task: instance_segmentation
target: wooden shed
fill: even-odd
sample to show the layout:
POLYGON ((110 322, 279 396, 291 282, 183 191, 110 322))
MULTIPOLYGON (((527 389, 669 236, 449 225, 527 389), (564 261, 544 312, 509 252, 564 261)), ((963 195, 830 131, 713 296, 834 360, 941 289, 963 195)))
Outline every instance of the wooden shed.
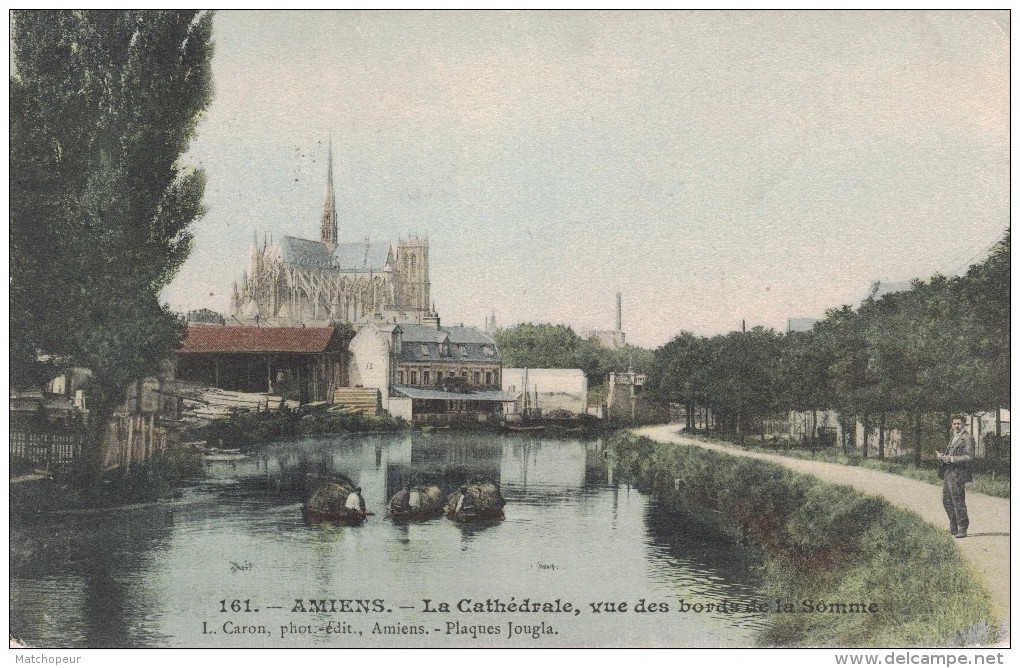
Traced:
POLYGON ((348 382, 347 348, 351 337, 350 329, 334 327, 268 327, 189 325, 183 343, 177 354, 175 376, 177 380, 244 392, 267 392, 305 403, 329 400, 335 388, 346 386, 348 382))

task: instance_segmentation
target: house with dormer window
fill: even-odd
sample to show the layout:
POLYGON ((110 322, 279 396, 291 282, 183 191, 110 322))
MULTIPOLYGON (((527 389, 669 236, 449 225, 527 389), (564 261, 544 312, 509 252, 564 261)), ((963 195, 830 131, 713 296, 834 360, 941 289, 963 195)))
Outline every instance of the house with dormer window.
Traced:
POLYGON ((415 422, 443 423, 465 421, 485 421, 501 419, 505 407, 515 398, 502 390, 502 359, 494 340, 479 329, 464 326, 442 327, 437 323, 425 325, 414 324, 364 325, 350 345, 351 386, 376 387, 381 391, 383 409, 415 422))

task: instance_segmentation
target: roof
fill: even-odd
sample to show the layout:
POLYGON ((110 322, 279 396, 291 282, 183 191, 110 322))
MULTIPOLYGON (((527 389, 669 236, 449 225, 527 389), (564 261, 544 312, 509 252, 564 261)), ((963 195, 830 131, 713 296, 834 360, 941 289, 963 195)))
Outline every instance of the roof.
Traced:
POLYGON ((391 246, 387 243, 339 243, 332 252, 322 241, 309 240, 285 235, 280 243, 284 261, 293 265, 363 272, 375 271, 380 272, 385 270, 391 246))
POLYGON ((331 327, 317 328, 273 327, 220 326, 189 326, 178 354, 224 353, 322 353, 340 348, 339 342, 333 343, 335 329, 331 327))
POLYGON ((475 328, 461 326, 437 328, 415 324, 400 324, 402 342, 400 361, 425 362, 480 362, 501 363, 501 358, 495 341, 483 332, 475 328), (449 354, 445 356, 440 355, 440 344, 445 341, 449 342, 449 354))
POLYGON ((427 388, 393 385, 392 389, 396 392, 412 399, 427 399, 473 401, 485 401, 514 402, 516 397, 506 392, 493 390, 469 392, 449 392, 427 388))
POLYGON ((495 340, 477 328, 460 326, 436 328, 431 326, 414 324, 400 324, 404 341, 419 342, 438 342, 447 336, 451 344, 466 343, 481 344, 495 346, 495 340))

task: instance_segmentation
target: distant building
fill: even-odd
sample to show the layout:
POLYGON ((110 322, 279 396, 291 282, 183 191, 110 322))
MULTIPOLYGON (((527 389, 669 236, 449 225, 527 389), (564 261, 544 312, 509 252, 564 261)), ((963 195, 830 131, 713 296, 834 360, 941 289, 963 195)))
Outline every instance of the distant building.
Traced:
POLYGON ((908 291, 913 288, 910 281, 875 281, 871 286, 867 294, 864 298, 870 297, 878 299, 888 294, 892 293, 908 291))
POLYGON ((189 311, 186 316, 186 322, 189 324, 198 324, 221 325, 225 325, 225 319, 223 315, 208 309, 201 309, 189 311))
POLYGON ((647 378, 644 374, 639 374, 632 371, 625 372, 610 372, 609 377, 608 391, 606 405, 608 417, 620 419, 635 419, 637 412, 637 404, 647 378))
POLYGON ((492 336, 496 334, 499 328, 498 327, 495 313, 494 311, 491 317, 486 317, 484 330, 486 334, 492 336))
POLYGON ((600 344, 607 348, 616 349, 626 346, 626 339, 625 334, 622 330, 622 294, 618 292, 616 295, 616 328, 613 330, 596 330, 591 332, 591 337, 595 338, 600 344))
POLYGON ((670 418, 670 410, 668 402, 644 396, 643 391, 647 379, 645 375, 629 370, 625 372, 610 372, 609 377, 604 416, 610 419, 625 422, 668 422, 670 418))
POLYGON ((788 318, 786 333, 799 332, 804 332, 809 331, 821 320, 813 318, 788 318))
POLYGON ((330 147, 328 161, 327 181, 319 241, 285 236, 277 243, 255 238, 250 246, 247 270, 239 283, 234 284, 231 300, 231 317, 240 323, 274 326, 326 326, 332 322, 364 322, 372 320, 419 323, 436 319, 430 305, 429 241, 415 238, 395 242, 339 241, 330 147))

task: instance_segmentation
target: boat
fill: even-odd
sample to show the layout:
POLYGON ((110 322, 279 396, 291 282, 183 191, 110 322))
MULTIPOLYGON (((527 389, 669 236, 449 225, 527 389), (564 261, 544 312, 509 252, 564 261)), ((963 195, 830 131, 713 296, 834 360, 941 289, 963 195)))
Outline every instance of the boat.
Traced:
POLYGON ((541 410, 538 405, 538 389, 536 385, 534 388, 534 399, 529 390, 528 371, 525 367, 523 375, 523 388, 522 397, 523 403, 519 422, 509 423, 509 422, 504 425, 507 430, 515 432, 539 432, 544 430, 545 426, 537 421, 541 418, 541 410))
POLYGON ((458 522, 470 522, 504 518, 504 511, 505 501, 500 492, 499 487, 490 481, 475 481, 465 485, 448 496, 446 508, 446 513, 448 518, 458 522))
POLYGON ((357 489, 356 485, 346 476, 337 475, 328 477, 308 476, 313 488, 301 510, 307 520, 332 522, 352 526, 361 525, 369 515, 365 511, 349 509, 345 504, 349 495, 357 489))
POLYGON ((387 507, 388 514, 392 519, 400 521, 412 521, 432 519, 442 516, 444 508, 444 501, 441 489, 435 485, 419 485, 414 487, 404 488, 396 493, 391 499, 387 507), (407 497, 403 497, 406 492, 407 497))
POLYGON ((238 449, 228 449, 206 448, 202 456, 204 461, 208 462, 239 461, 248 457, 238 449))
POLYGON ((545 426, 537 424, 507 424, 506 429, 510 431, 519 432, 539 432, 545 430, 545 426))

